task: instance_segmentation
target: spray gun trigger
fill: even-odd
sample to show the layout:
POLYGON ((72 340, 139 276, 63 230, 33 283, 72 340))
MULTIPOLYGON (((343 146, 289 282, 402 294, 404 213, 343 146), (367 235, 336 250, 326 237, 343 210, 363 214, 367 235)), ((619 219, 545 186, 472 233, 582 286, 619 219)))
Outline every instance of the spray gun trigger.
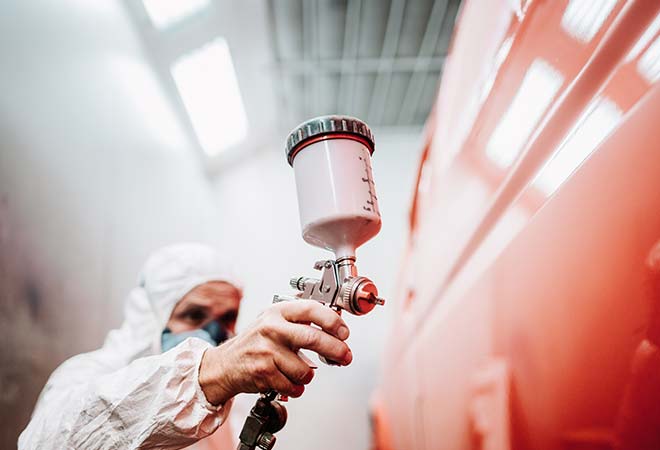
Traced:
POLYGON ((318 367, 306 354, 299 350, 298 352, 298 356, 312 369, 317 369, 318 367))
POLYGON ((282 302, 293 301, 297 299, 295 297, 291 297, 289 296, 276 294, 273 297, 272 303, 274 304, 282 302))
POLYGON ((320 355, 319 356, 319 360, 323 363, 330 366, 340 366, 341 364, 335 361, 330 360, 320 355))

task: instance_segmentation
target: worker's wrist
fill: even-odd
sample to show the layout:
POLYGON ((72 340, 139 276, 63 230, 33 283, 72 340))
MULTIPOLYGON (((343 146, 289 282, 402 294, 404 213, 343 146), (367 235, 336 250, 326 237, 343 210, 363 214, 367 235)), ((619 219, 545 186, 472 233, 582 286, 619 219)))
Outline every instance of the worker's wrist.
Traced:
POLYGON ((208 348, 204 353, 200 365, 198 379, 199 384, 208 402, 215 406, 222 405, 229 401, 235 395, 230 388, 227 378, 229 372, 222 367, 222 359, 219 354, 218 348, 208 348))

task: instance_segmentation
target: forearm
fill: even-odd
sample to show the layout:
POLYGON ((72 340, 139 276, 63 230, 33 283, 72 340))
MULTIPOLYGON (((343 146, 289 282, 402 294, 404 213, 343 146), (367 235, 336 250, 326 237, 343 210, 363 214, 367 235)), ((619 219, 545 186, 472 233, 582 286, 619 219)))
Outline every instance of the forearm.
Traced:
POLYGON ((169 352, 136 360, 124 368, 98 376, 88 382, 72 386, 48 385, 30 423, 19 439, 19 450, 42 448, 131 449, 161 448, 166 449, 181 448, 209 435, 223 422, 230 405, 218 408, 208 403, 199 385, 198 372, 202 355, 209 345, 197 340, 188 340, 169 352))

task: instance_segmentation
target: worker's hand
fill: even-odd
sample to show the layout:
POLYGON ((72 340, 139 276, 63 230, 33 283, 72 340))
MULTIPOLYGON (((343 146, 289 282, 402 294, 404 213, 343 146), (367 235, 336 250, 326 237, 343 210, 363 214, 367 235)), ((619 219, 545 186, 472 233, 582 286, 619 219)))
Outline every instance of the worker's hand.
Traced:
POLYGON ((297 355, 298 349, 309 349, 330 360, 347 366, 352 360, 352 353, 344 341, 349 336, 349 330, 342 318, 333 310, 315 301, 296 301, 275 304, 261 314, 248 329, 217 347, 207 350, 202 359, 199 372, 199 382, 209 402, 216 405, 223 404, 238 393, 259 393, 273 389, 282 394, 297 398, 304 392, 304 385, 309 383, 315 372, 297 355), (309 325, 316 324, 320 329, 309 325))

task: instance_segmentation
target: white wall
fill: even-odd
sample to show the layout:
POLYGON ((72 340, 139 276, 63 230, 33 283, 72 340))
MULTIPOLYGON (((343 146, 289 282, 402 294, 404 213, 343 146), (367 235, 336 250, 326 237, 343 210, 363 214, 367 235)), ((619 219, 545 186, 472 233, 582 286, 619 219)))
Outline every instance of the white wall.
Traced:
MULTIPOLYGON (((238 328, 244 327, 257 312, 267 306, 273 293, 287 290, 289 276, 312 273, 312 262, 327 255, 304 244, 300 236, 293 178, 278 142, 209 182, 198 165, 196 155, 145 59, 140 45, 120 2, 95 0, 17 1, 4 2, 0 16, 0 143, 0 326, 3 330, 0 345, 0 448, 12 448, 19 430, 26 424, 35 398, 50 371, 67 356, 99 346, 106 332, 121 321, 121 303, 147 253, 159 246, 179 240, 200 240, 216 244, 234 258, 248 288, 238 328)), ((281 434, 282 448, 366 448, 368 433, 366 403, 377 369, 385 327, 390 319, 387 307, 366 317, 350 319, 355 362, 349 369, 322 368, 304 398, 290 403, 290 423, 281 434)), ((407 212, 419 145, 414 137, 379 135, 374 167, 384 221, 383 232, 358 252, 360 270, 375 280, 386 298, 391 295, 398 256, 405 240, 407 212)))
POLYGON ((169 241, 197 239, 215 241, 221 225, 213 192, 197 164, 194 154, 160 90, 120 4, 112 1, 18 1, 3 2, 0 15, 0 106, 0 287, 0 327, 2 331, 0 389, 1 448, 12 448, 20 427, 25 425, 34 401, 49 372, 64 358, 99 345, 108 329, 120 323, 122 298, 134 282, 138 268, 149 251, 169 241))

